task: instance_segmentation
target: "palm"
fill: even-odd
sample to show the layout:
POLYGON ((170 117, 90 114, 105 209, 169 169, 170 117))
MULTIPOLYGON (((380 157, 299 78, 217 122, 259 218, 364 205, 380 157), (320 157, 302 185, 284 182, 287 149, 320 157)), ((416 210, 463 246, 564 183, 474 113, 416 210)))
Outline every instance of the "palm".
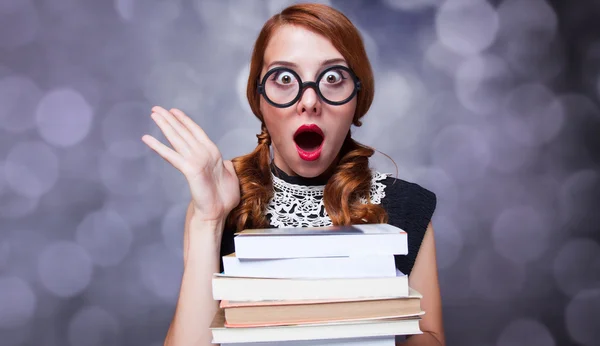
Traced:
POLYGON ((231 161, 223 160, 221 154, 218 149, 201 128, 182 112, 174 108, 170 112, 160 107, 154 107, 152 117, 171 144, 173 149, 169 148, 154 138, 147 135, 142 138, 145 143, 176 168, 183 173, 189 185, 194 207, 199 218, 206 220, 223 220, 233 208, 239 203, 240 197, 239 182, 231 161))

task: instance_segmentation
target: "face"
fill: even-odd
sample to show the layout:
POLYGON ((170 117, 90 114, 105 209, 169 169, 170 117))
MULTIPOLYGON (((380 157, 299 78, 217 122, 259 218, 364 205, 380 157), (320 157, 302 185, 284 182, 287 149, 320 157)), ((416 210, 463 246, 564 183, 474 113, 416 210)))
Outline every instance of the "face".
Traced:
MULTIPOLYGON (((328 172, 336 163, 337 156, 351 125, 356 107, 356 96, 343 105, 332 105, 324 102, 313 88, 305 88, 299 100, 287 108, 278 108, 267 102, 264 97, 260 97, 260 107, 266 127, 270 135, 274 153, 274 161, 277 166, 289 175, 299 175, 305 177, 316 177, 328 172)), ((303 82, 315 81, 321 72, 334 65, 348 66, 346 61, 327 38, 302 27, 286 25, 279 28, 271 38, 265 51, 263 68, 260 76, 261 80, 266 73, 276 67, 287 67, 294 71, 303 82)), ((289 83, 294 80, 294 75, 284 72, 268 78, 279 83, 289 83)), ((325 74, 321 83, 336 83, 340 76, 335 70, 325 74)), ((322 93, 325 87, 321 87, 322 93)))

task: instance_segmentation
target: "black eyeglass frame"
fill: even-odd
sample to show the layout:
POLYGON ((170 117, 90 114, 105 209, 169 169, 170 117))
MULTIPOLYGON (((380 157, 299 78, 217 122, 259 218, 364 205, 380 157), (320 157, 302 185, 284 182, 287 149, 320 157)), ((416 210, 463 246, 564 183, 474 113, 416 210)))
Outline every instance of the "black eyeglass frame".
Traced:
POLYGON ((258 88, 258 93, 263 96, 268 103, 279 108, 286 108, 296 103, 301 97, 305 89, 309 87, 314 89, 321 100, 331 105, 342 105, 350 101, 361 89, 361 82, 351 69, 342 65, 335 65, 325 69, 317 76, 316 81, 303 82, 299 75, 292 69, 285 67, 276 67, 268 71, 262 79, 262 81, 257 84, 258 88), (274 103, 266 94, 264 86, 270 76, 278 71, 285 71, 291 73, 297 79, 300 86, 296 97, 290 102, 283 104, 274 103), (323 96, 318 85, 324 75, 331 70, 341 70, 339 69, 346 71, 353 80, 354 84, 354 89, 349 97, 341 101, 337 101, 337 102, 329 100, 323 96))

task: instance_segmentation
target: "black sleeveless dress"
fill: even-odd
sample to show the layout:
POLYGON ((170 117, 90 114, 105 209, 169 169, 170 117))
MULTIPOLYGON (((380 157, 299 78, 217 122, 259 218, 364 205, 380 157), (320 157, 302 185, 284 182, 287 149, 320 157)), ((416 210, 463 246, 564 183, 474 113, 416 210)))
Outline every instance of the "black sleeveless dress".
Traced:
MULTIPOLYGON (((408 235, 408 254, 395 256, 396 267, 403 273, 409 275, 412 269, 426 230, 435 209, 437 200, 435 194, 417 184, 394 178, 389 175, 373 171, 373 176, 370 194, 372 203, 381 204, 388 214, 388 223, 406 231, 408 235)), ((322 201, 324 187, 326 182, 315 178, 306 178, 295 176, 289 176, 273 164, 271 168, 274 188, 274 196, 267 207, 266 214, 272 227, 306 227, 327 226, 332 224, 327 214, 322 201)), ((221 256, 235 252, 234 243, 234 233, 232 229, 225 229, 222 237, 221 248, 221 256)), ((221 259, 221 272, 224 266, 221 259)))

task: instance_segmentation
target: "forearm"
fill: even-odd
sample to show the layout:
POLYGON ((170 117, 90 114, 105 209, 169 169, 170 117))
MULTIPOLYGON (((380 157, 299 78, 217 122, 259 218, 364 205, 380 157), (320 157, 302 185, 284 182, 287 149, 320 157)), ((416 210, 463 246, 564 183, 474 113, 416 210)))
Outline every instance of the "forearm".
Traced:
POLYGON ((210 223, 202 222, 191 216, 189 227, 185 233, 186 238, 184 252, 184 271, 178 300, 174 316, 164 344, 169 346, 188 345, 196 345, 201 346, 210 345, 212 337, 209 327, 217 310, 218 304, 212 297, 212 275, 219 270, 219 261, 221 234, 223 227, 223 223, 210 223))
POLYGON ((424 332, 423 334, 419 334, 410 336, 406 341, 402 342, 397 342, 397 346, 445 346, 445 343, 441 342, 439 337, 432 333, 428 332, 424 332))

